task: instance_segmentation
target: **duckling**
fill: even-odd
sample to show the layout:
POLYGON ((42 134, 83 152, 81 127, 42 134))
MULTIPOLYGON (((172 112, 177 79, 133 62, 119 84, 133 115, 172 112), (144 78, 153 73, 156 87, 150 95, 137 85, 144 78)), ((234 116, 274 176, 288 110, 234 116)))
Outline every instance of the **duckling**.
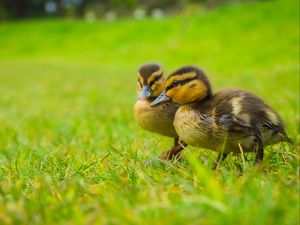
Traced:
POLYGON ((173 125, 174 117, 179 105, 171 101, 167 103, 154 108, 150 106, 151 102, 162 92, 164 88, 164 84, 165 80, 162 67, 157 64, 145 64, 139 68, 138 75, 137 89, 138 93, 138 99, 134 106, 134 115, 135 119, 142 128, 148 131, 161 134, 161 135, 174 138, 174 143, 173 147, 169 150, 161 154, 159 158, 163 160, 170 159, 178 156, 178 153, 187 145, 178 142, 178 136, 173 125))
POLYGON ((181 104, 175 115, 174 122, 174 126, 177 133, 182 141, 189 145, 213 150, 219 152, 215 167, 220 161, 224 160, 229 153, 256 152, 256 164, 263 161, 264 151, 264 147, 282 141, 290 141, 285 131, 284 125, 279 115, 269 106, 262 100, 253 94, 242 90, 223 90, 213 94, 208 78, 202 70, 194 66, 185 66, 177 70, 169 75, 165 83, 165 90, 151 104, 152 107, 171 100, 176 103, 181 104))

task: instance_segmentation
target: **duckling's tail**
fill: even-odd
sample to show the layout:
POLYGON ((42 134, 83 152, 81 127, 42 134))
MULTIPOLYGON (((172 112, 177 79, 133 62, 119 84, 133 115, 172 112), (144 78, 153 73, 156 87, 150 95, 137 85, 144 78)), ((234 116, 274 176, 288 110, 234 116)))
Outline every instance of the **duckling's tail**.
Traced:
POLYGON ((280 134, 283 140, 284 141, 292 145, 293 145, 293 140, 290 138, 288 136, 285 131, 281 132, 280 133, 280 134))

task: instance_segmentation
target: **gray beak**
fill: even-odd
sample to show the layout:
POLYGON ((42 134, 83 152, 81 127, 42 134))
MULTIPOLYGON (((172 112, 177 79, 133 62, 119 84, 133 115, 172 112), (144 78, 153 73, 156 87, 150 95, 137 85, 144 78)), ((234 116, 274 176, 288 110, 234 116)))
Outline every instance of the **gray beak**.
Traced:
POLYGON ((165 90, 151 103, 151 107, 155 106, 161 103, 166 102, 170 100, 170 96, 169 98, 166 94, 166 91, 165 90))
POLYGON ((147 98, 151 96, 151 90, 149 85, 142 85, 142 89, 138 97, 139 99, 143 99, 147 98))

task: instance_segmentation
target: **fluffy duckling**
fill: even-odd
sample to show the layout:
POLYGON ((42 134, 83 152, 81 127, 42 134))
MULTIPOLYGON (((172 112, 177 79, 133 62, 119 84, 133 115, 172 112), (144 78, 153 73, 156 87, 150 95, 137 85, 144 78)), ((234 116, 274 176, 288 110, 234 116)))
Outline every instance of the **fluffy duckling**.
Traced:
POLYGON ((146 130, 151 132, 158 133, 164 136, 173 137, 174 139, 174 146, 169 151, 163 152, 159 158, 164 160, 173 158, 182 150, 185 145, 182 143, 178 143, 178 136, 173 125, 174 117, 179 105, 171 101, 167 103, 154 108, 150 106, 151 102, 162 92, 164 88, 164 84, 165 80, 163 74, 163 69, 157 64, 148 64, 141 66, 138 72, 138 84, 137 82, 138 99, 134 106, 134 115, 135 119, 142 128, 146 130))
POLYGON ((209 80, 202 70, 193 66, 187 66, 179 69, 170 75, 167 79, 165 85, 165 89, 158 98, 153 101, 151 106, 159 105, 159 103, 166 102, 170 100, 181 105, 177 111, 174 120, 174 126, 177 133, 182 141, 189 145, 213 150, 219 152, 217 162, 224 160, 229 153, 256 152, 256 163, 263 160, 264 151, 264 147, 282 141, 289 141, 282 121, 279 115, 269 106, 256 96, 248 92, 240 90, 224 90, 213 94, 209 80))

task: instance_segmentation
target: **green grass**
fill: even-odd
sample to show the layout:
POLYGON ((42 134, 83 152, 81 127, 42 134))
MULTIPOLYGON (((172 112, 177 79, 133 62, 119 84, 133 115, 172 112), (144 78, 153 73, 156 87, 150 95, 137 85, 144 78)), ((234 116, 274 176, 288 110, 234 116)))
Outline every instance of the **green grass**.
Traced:
POLYGON ((0 224, 203 224, 288 224, 293 225, 299 222, 299 57, 298 1, 268 2, 224 5, 216 10, 195 15, 185 15, 157 20, 150 19, 139 21, 128 19, 111 23, 99 22, 90 24, 82 21, 33 21, 4 23, 0 25, 0 224), (255 93, 276 109, 286 122, 288 135, 294 140, 294 145, 280 144, 267 148, 264 166, 259 172, 252 168, 253 161, 243 161, 242 156, 229 156, 217 172, 209 169, 216 156, 215 152, 188 147, 181 161, 164 164, 158 163, 145 167, 144 161, 156 158, 162 151, 170 147, 172 140, 142 130, 133 120, 132 107, 136 99, 136 72, 139 64, 155 60, 163 65, 167 73, 184 64, 194 64, 203 68, 211 80, 214 90, 229 87, 243 88, 255 93))

